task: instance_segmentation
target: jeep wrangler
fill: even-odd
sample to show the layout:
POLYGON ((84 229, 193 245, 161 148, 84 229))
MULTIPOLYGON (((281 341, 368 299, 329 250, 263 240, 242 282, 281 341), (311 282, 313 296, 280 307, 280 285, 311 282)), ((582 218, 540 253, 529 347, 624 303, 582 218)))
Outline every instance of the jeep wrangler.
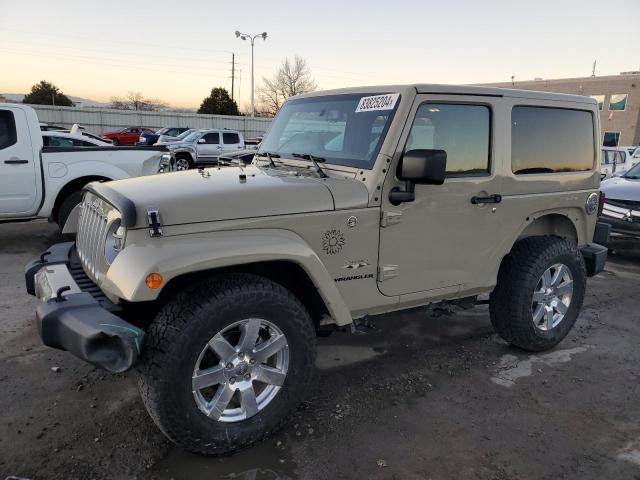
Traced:
POLYGON ((552 348, 568 334, 580 313, 588 277, 604 269, 608 228, 596 222, 601 200, 599 192, 599 119, 597 103, 590 97, 466 86, 413 85, 354 88, 306 94, 289 99, 281 108, 251 165, 193 170, 86 186, 74 243, 56 244, 26 266, 26 290, 42 300, 36 310, 41 341, 114 373, 137 367, 141 396, 153 420, 171 440, 194 452, 221 455, 252 444, 275 431, 304 397, 313 378, 316 335, 371 315, 488 293, 493 327, 508 343, 530 352, 552 348))

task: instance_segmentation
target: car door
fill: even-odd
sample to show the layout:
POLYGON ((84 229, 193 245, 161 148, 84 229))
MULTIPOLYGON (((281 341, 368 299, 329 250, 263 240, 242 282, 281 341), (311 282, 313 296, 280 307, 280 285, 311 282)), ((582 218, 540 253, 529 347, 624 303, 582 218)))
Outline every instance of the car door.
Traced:
MULTIPOLYGON (((36 163, 37 159, 34 155, 33 145, 36 140, 31 138, 25 113, 19 109, 3 108, 0 112, 0 214, 11 215, 23 214, 26 216, 36 213, 38 196, 39 167, 36 163)), ((40 135, 40 132, 34 132, 34 135, 40 135)))
POLYGON ((138 128, 129 128, 126 133, 125 136, 125 141, 120 143, 124 143, 128 145, 129 145, 133 144, 138 141, 139 137, 142 132, 142 129, 138 128))
POLYGON ((220 136, 218 132, 210 132, 204 134, 198 141, 197 145, 198 161, 210 161, 215 160, 219 156, 222 149, 220 142, 220 136))
POLYGON ((223 132, 222 135, 223 144, 222 153, 230 153, 238 150, 242 148, 239 134, 235 132, 223 132))
POLYGON ((500 177, 497 173, 496 144, 493 140, 493 131, 499 99, 440 95, 418 95, 403 133, 394 160, 398 161, 404 152, 415 149, 439 149, 447 152, 447 174, 443 185, 415 185, 415 200, 395 205, 388 199, 391 188, 405 187, 394 175, 388 175, 384 187, 380 241, 378 285, 382 294, 421 298, 446 294, 491 283, 490 274, 485 267, 485 262, 494 260, 499 229, 500 177))

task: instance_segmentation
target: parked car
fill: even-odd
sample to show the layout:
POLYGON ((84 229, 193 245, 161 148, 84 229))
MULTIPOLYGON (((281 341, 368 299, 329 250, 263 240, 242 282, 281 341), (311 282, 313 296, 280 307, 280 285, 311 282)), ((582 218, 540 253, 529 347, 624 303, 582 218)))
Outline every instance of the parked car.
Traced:
POLYGON ((180 141, 166 144, 166 146, 175 156, 177 170, 186 170, 198 165, 216 164, 219 156, 243 149, 245 147, 243 135, 238 131, 223 129, 202 129, 196 130, 185 137, 180 141))
POLYGON ((605 199, 600 218, 600 221, 610 225, 613 236, 633 237, 640 240, 640 164, 636 164, 630 170, 618 177, 609 179, 602 182, 601 187, 601 191, 605 194, 605 199))
POLYGON ((186 127, 166 127, 158 130, 154 133, 143 132, 140 136, 138 141, 135 145, 143 145, 147 146, 156 144, 158 142, 165 142, 169 140, 174 140, 182 133, 190 129, 186 127))
MULTIPOLYGON (((608 229, 597 221, 600 181, 597 158, 598 104, 586 96, 466 86, 409 85, 353 88, 298 95, 287 100, 278 113, 251 166, 193 170, 86 186, 77 244, 53 244, 44 260, 36 258, 26 266, 26 290, 41 300, 35 312, 42 341, 113 373, 137 368, 142 399, 156 424, 172 441, 200 454, 224 454, 247 446, 275 432, 292 414, 312 385, 317 334, 338 327, 364 328, 359 321, 368 315, 404 310, 444 300, 471 302, 478 294, 489 294, 489 312, 494 329, 510 344, 534 353, 555 347, 572 330, 582 307, 588 277, 603 270, 608 249, 596 243, 608 229), (85 289, 107 300, 99 303, 85 289)), ((211 132, 223 137, 225 131, 196 131, 196 143, 211 132)), ((392 366, 398 373, 409 367, 392 366)))
POLYGON ((601 174, 602 179, 614 176, 618 176, 622 174, 638 163, 640 163, 640 156, 634 158, 633 155, 635 153, 628 148, 618 147, 602 147, 601 174))
POLYGON ((77 219, 77 206, 80 202, 82 188, 88 183, 94 181, 107 181, 174 170, 171 154, 163 147, 120 149, 110 145, 92 146, 84 145, 90 139, 56 131, 41 131, 36 113, 31 107, 20 104, 0 104, 0 220, 25 219, 42 217, 58 223, 63 233, 72 233, 77 219))
POLYGON ((83 131, 80 135, 74 135, 66 131, 42 131, 43 145, 45 147, 109 147, 113 147, 112 143, 98 137, 92 138, 94 136, 85 135, 83 131))
POLYGON ((133 145, 138 142, 142 133, 154 134, 153 130, 145 127, 128 127, 118 131, 104 133, 99 136, 108 139, 112 141, 114 145, 133 145))
POLYGON ((156 145, 164 145, 181 141, 185 138, 190 134, 198 130, 199 129, 188 129, 176 137, 162 136, 162 139, 159 139, 156 143, 156 145))

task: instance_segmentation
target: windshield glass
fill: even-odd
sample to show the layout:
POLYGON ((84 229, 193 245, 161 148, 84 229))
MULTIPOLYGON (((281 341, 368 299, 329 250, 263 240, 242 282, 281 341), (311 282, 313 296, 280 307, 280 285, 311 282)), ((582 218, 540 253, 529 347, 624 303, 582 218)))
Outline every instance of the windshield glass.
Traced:
POLYGON ((262 142, 260 150, 281 155, 283 157, 291 157, 293 153, 308 154, 323 158, 327 163, 368 169, 372 167, 397 106, 399 98, 398 94, 378 95, 366 94, 313 97, 287 101, 274 120, 269 132, 262 142))
POLYGON ((623 177, 627 178, 640 179, 640 163, 638 163, 624 174, 623 177))
POLYGON ((182 139, 183 141, 188 142, 194 142, 200 136, 200 132, 196 131, 193 131, 182 139))

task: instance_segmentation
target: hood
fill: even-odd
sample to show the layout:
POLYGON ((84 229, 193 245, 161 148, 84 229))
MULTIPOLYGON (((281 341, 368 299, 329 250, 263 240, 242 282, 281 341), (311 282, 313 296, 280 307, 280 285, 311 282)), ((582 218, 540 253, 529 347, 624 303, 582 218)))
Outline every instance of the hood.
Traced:
POLYGON ((195 142, 173 141, 166 141, 166 146, 170 149, 190 148, 194 148, 195 144, 195 142))
POLYGON ((158 209, 163 225, 185 224, 190 223, 316 212, 350 208, 362 208, 368 205, 368 192, 364 184, 356 179, 334 178, 323 179, 309 176, 295 175, 288 171, 264 168, 251 165, 243 168, 237 167, 207 168, 201 171, 195 170, 132 178, 104 183, 92 183, 88 188, 118 208, 123 213, 123 225, 130 227, 148 227, 147 209, 158 209))
POLYGON ((620 177, 616 177, 604 181, 601 183, 600 190, 604 192, 606 198, 623 200, 640 201, 640 179, 632 179, 620 177))

